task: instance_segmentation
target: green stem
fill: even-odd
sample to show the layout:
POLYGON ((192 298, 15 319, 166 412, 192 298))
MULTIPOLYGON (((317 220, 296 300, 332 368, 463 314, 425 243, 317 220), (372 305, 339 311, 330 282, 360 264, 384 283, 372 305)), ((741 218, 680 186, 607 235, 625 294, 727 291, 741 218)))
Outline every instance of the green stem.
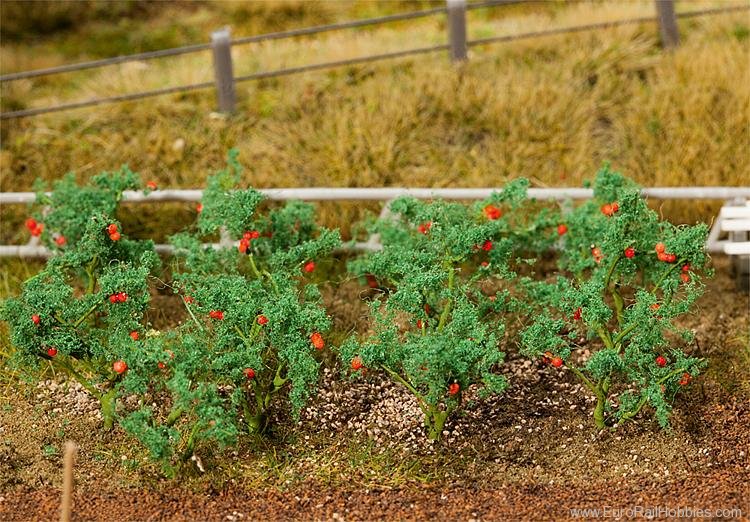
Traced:
POLYGON ((96 278, 94 274, 94 270, 98 261, 98 256, 94 256, 92 260, 89 264, 85 269, 88 277, 87 294, 93 294, 96 284, 96 278))
POLYGON ((250 344, 250 340, 243 332, 236 324, 234 328, 236 332, 245 343, 245 344, 249 346, 250 344))
POLYGON ((248 255, 247 258, 248 258, 251 270, 257 279, 262 279, 262 275, 260 271, 258 269, 254 261, 254 256, 252 255, 248 255))
POLYGON ((618 289, 618 284, 614 284, 611 290, 611 294, 614 302, 618 324, 621 328, 623 323, 623 317, 624 301, 618 289))
POLYGON ((604 413, 606 402, 606 397, 602 394, 597 394, 597 404, 594 411, 593 416, 595 424, 598 429, 602 429, 606 427, 604 419, 604 413))
POLYGON ((175 407, 170 413, 165 422, 165 425, 169 427, 173 426, 176 422, 184 413, 184 409, 180 407, 175 407))
POLYGON ((250 267, 253 274, 259 280, 265 277, 268 279, 277 295, 280 293, 278 286, 270 273, 266 270, 260 271, 255 263, 253 255, 248 255, 247 257, 249 261, 250 267))
POLYGON ((626 421, 636 416, 642 408, 647 402, 647 396, 643 396, 635 408, 632 410, 621 414, 619 419, 617 425, 621 425, 626 421))
POLYGON ((116 410, 116 404, 117 400, 116 393, 116 389, 113 388, 99 397, 102 406, 103 426, 105 431, 109 431, 113 429, 116 410))
POLYGON ((264 270, 263 273, 271 284, 274 290, 277 295, 280 295, 280 292, 278 286, 276 282, 268 271, 264 270))
POLYGON ((679 368, 674 370, 659 380, 656 384, 662 384, 669 379, 674 376, 681 373, 685 373, 687 369, 683 368, 679 368))
POLYGON ((203 332, 204 328, 202 324, 198 321, 190 307, 187 301, 183 298, 183 303, 186 309, 194 322, 199 328, 203 332))
POLYGON ((72 324, 73 328, 76 328, 84 321, 99 307, 100 303, 98 302, 97 302, 90 308, 77 320, 72 324))
POLYGON ((673 264, 657 281, 654 287, 651 292, 654 295, 659 288, 661 284, 675 269, 684 264, 684 259, 680 259, 673 264))
POLYGON ((615 345, 619 345, 629 333, 635 329, 639 326, 637 323, 633 323, 623 330, 615 337, 614 342, 615 345))
POLYGON ((609 379, 606 379, 596 384, 588 378, 577 368, 571 366, 567 367, 578 377, 595 396, 598 401, 593 414, 595 424, 600 430, 606 426, 604 420, 604 411, 606 404, 606 395, 609 388, 609 379))
POLYGON ((194 450, 194 440, 197 433, 199 429, 200 421, 196 421, 191 431, 186 444, 186 448, 182 456, 182 460, 185 461, 192 457, 194 450))
POLYGON ((101 399, 102 394, 92 383, 70 365, 57 358, 52 360, 52 364, 64 370, 75 378, 90 394, 98 399, 101 399))
POLYGON ((428 440, 439 440, 442 434, 443 429, 449 415, 449 411, 447 410, 443 411, 436 408, 431 408, 429 415, 425 415, 425 425, 428 430, 428 440))
MULTIPOLYGON (((624 413, 620 415, 620 420, 618 421, 618 425, 621 425, 623 422, 635 417, 646 403, 648 399, 648 396, 643 396, 637 405, 634 409, 624 413)), ((674 370, 655 383, 659 386, 672 377, 678 374, 685 372, 685 368, 679 368, 674 370)))
POLYGON ((287 378, 280 377, 284 367, 283 363, 280 363, 277 368, 273 382, 274 387, 271 393, 275 394, 282 388, 287 381, 287 378))
POLYGON ((594 394, 598 393, 596 385, 589 379, 577 368, 568 365, 568 369, 582 381, 594 394))
POLYGON ((426 400, 421 393, 419 393, 413 385, 403 378, 396 372, 384 365, 380 365, 384 370, 396 380, 405 386, 418 400, 419 405, 425 415, 429 415, 430 408, 426 400))
POLYGON ((614 348, 614 344, 608 331, 607 331, 601 326, 596 327, 596 331, 602 341, 608 349, 614 348))
POLYGON ((615 269, 615 268, 622 256, 622 254, 619 254, 614 260, 610 266, 607 273, 605 280, 605 288, 609 288, 610 281, 615 269))
POLYGON ((452 307, 453 303, 453 298, 452 291, 454 287, 455 271, 452 263, 449 263, 448 267, 449 271, 448 276, 448 288, 449 294, 448 301, 445 306, 440 316, 439 322, 437 330, 442 331, 451 312, 452 307))

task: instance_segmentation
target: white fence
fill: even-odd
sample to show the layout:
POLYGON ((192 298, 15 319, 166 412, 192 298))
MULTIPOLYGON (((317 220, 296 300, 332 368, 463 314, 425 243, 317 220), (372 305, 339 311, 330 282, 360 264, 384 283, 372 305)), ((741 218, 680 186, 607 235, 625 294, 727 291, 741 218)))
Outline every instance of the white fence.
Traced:
MULTIPOLYGON (((316 187, 304 188, 259 189, 269 200, 278 201, 298 200, 311 201, 381 201, 386 203, 402 195, 409 195, 420 199, 479 200, 486 198, 493 192, 502 188, 342 188, 316 187)), ((655 187, 642 189, 643 197, 661 200, 715 200, 736 201, 750 198, 750 186, 744 187, 655 187)), ((202 190, 156 190, 148 194, 138 191, 126 191, 123 195, 123 201, 134 203, 173 202, 198 202, 202 197, 202 190)), ((540 200, 551 200, 586 199, 593 196, 593 190, 584 188, 529 188, 528 197, 540 200)), ((0 257, 49 257, 52 251, 39 244, 38 238, 34 237, 27 245, 0 245, 0 257)), ((35 192, 10 192, 0 194, 0 204, 29 204, 35 200, 35 192)), ((726 241, 720 240, 720 221, 715 221, 706 247, 709 252, 722 252, 726 241)), ((349 250, 371 250, 380 248, 376 237, 367 242, 351 244, 349 250)), ((160 244, 155 246, 159 253, 172 253, 172 245, 160 244)))

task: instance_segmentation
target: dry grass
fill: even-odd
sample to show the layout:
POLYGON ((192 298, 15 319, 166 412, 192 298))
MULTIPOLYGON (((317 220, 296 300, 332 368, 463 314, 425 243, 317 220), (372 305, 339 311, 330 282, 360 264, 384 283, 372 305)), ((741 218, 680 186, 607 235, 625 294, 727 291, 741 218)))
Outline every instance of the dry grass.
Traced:
MULTIPOLYGON (((214 93, 195 93, 3 122, 0 190, 27 190, 36 176, 51 180, 72 169, 81 177, 125 163, 166 187, 200 187, 208 173, 221 166, 228 148, 239 147, 249 183, 256 186, 498 186, 511 177, 527 176, 538 186, 578 185, 607 160, 644 185, 746 185, 750 168, 748 122, 750 114, 750 45, 747 12, 681 21, 683 44, 675 53, 661 53, 653 24, 523 41, 472 49, 470 63, 455 69, 443 54, 239 85, 239 113, 228 119, 213 119, 214 93), (181 149, 173 146, 180 138, 186 145, 181 149)), ((15 106, 39 106, 70 100, 207 80, 212 76, 208 54, 202 54, 14 83, 4 88, 4 111, 15 106)), ((446 38, 443 17, 365 30, 335 32, 309 39, 287 40, 236 48, 236 74, 438 43, 446 38)), ((142 23, 154 31, 163 26, 189 36, 188 27, 217 27, 231 21, 237 35, 274 29, 281 19, 288 28, 415 7, 384 3, 326 3, 317 11, 306 3, 246 4, 228 2, 196 6, 175 17, 176 6, 142 23)), ((652 1, 567 4, 555 3, 471 12, 469 20, 472 38, 653 14, 652 1)), ((81 36, 77 32, 28 47, 15 44, 1 47, 6 70, 72 61, 64 52, 81 36)), ((690 221, 711 215, 716 205, 680 203, 663 208, 674 219, 690 221)), ((361 213, 359 206, 347 205, 325 212, 331 225, 350 221, 361 213)), ((692 10, 729 2, 692 2, 679 8, 692 10)), ((18 213, 5 209, 0 216, 16 225, 18 213)), ((16 235, 7 229, 0 234, 4 240, 16 235)), ((155 208, 143 215, 156 216, 155 208)))

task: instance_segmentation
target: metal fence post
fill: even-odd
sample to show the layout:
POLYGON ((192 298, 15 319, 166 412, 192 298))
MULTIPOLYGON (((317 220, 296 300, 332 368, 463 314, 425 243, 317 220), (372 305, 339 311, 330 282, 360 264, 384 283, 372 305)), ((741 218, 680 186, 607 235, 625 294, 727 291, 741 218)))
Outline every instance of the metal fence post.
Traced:
POLYGON ((220 30, 213 32, 211 36, 211 42, 213 57, 216 89, 219 111, 229 113, 234 111, 236 99, 231 52, 231 40, 230 29, 227 27, 220 30))
POLYGON ((663 47, 668 49, 679 46, 679 33, 674 8, 674 0, 655 0, 662 43, 663 47))
POLYGON ((467 42, 466 19, 466 0, 447 0, 447 11, 450 49, 450 54, 452 62, 459 62, 467 59, 467 42))

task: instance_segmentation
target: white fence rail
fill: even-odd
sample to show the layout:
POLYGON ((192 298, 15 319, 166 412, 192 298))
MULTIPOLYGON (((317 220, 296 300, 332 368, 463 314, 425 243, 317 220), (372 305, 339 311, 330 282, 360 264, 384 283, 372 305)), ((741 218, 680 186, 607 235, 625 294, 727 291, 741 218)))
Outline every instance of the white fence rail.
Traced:
MULTIPOLYGON (((407 195, 422 199, 440 198, 454 200, 477 200, 486 198, 502 188, 410 188, 397 187, 377 188, 348 188, 315 187, 311 188, 294 188, 256 189, 269 199, 277 201, 299 200, 308 201, 389 201, 403 195, 407 195)), ((750 199, 750 187, 654 187, 641 189, 644 197, 663 200, 676 199, 687 199, 731 200, 737 198, 750 199)), ((140 191, 124 191, 123 201, 135 203, 162 202, 198 202, 202 197, 202 190, 188 189, 169 189, 152 191, 147 195, 140 191)), ((528 197, 544 200, 588 199, 593 196, 593 190, 585 188, 529 188, 528 197)), ((34 202, 36 196, 34 192, 0 192, 0 204, 21 204, 34 202)))
MULTIPOLYGON (((407 195, 422 199, 477 200, 484 199, 500 188, 346 188, 317 187, 313 188, 293 188, 259 189, 269 200, 278 201, 298 200, 311 201, 381 201, 386 203, 400 196, 407 195)), ((750 199, 750 186, 744 187, 656 187, 642 189, 643 197, 662 200, 725 200, 750 199)), ((142 191, 126 191, 123 195, 123 201, 131 203, 180 202, 199 202, 202 197, 202 190, 168 190, 155 190, 145 195, 142 191)), ((562 201, 570 199, 587 199, 593 197, 593 190, 584 188, 530 188, 527 194, 533 199, 562 201)), ((0 245, 0 257, 48 257, 53 253, 38 242, 38 238, 33 238, 27 245, 0 245)), ((34 202, 36 195, 32 192, 9 192, 0 194, 0 205, 15 204, 28 204, 34 202)), ((725 242, 719 239, 719 219, 714 224, 713 229, 706 246, 709 252, 723 252, 725 242)), ((378 242, 373 240, 363 243, 350 244, 347 250, 374 250, 380 247, 378 242)), ((171 245, 159 244, 155 246, 158 252, 167 254, 173 251, 171 245)))

